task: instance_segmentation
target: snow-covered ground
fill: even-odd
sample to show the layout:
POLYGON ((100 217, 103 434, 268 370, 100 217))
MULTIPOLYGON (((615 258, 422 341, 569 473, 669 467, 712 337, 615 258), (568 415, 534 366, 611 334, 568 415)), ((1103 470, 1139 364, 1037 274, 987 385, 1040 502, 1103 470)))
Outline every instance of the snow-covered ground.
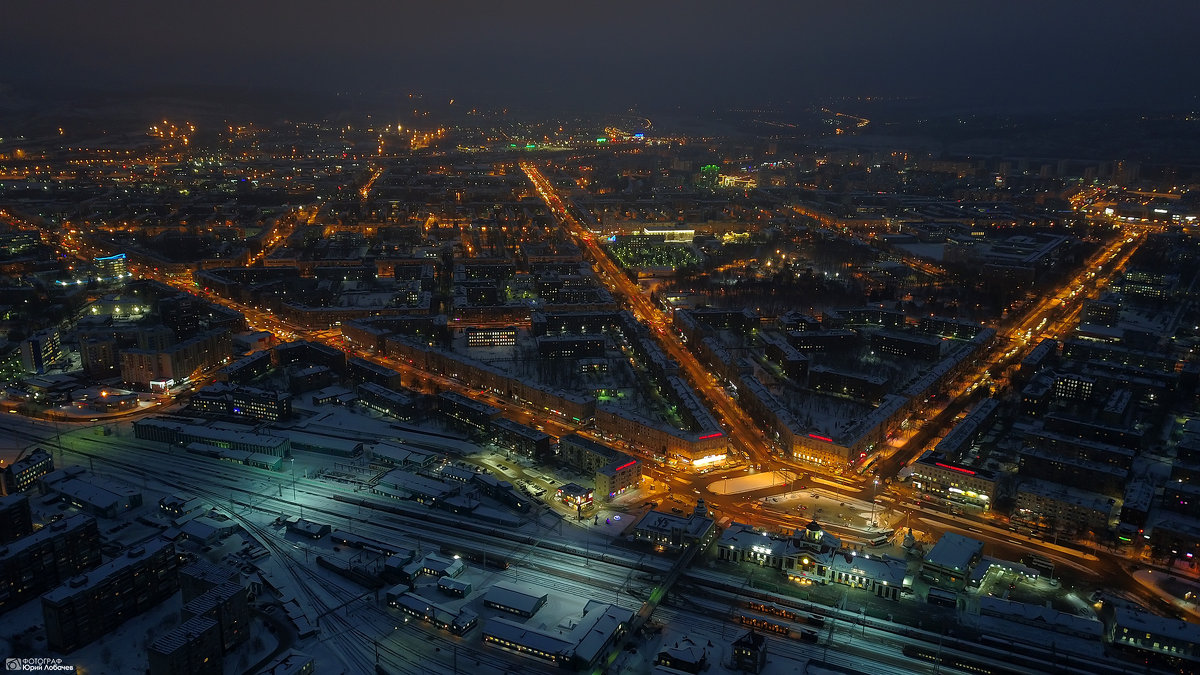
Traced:
POLYGON ((0 641, 3 658, 10 656, 13 641, 16 635, 23 633, 32 627, 34 631, 30 632, 32 652, 21 655, 35 657, 62 658, 64 664, 76 666, 82 673, 141 673, 147 668, 147 647, 159 637, 180 624, 181 595, 177 593, 159 605, 119 626, 105 638, 87 645, 72 653, 61 655, 47 649, 42 619, 41 602, 35 599, 4 615, 5 636, 8 641, 0 641))
POLYGON ((734 478, 724 478, 716 480, 708 485, 707 489, 715 494, 725 495, 749 492, 786 484, 794 478, 792 472, 769 471, 764 473, 754 473, 734 478))
POLYGON ((1177 574, 1149 569, 1142 569, 1133 574, 1134 578, 1142 585, 1152 590, 1176 607, 1186 612, 1195 618, 1200 618, 1200 581, 1194 577, 1190 578, 1177 574))

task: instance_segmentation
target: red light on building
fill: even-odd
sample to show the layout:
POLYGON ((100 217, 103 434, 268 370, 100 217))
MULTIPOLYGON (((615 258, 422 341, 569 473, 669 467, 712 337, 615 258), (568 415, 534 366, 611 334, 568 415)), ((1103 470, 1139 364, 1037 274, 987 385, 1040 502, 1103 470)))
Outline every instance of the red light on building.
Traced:
POLYGON ((633 460, 616 468, 615 471, 620 471, 632 466, 637 463, 636 460, 633 460))
POLYGON ((833 442, 833 439, 830 437, 820 435, 813 433, 807 434, 811 438, 827 442, 833 442))
POLYGON ((975 475, 977 472, 967 469, 953 466, 935 461, 935 465, 944 468, 954 471, 969 475, 975 475))
POLYGON ((699 440, 703 440, 722 436, 722 431, 698 437, 699 440))

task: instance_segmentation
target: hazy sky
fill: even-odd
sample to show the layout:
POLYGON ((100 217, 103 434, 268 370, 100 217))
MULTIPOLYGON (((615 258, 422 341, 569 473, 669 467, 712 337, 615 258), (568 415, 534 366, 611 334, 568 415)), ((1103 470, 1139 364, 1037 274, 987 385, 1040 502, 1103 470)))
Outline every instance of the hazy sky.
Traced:
POLYGON ((425 91, 480 104, 581 104, 601 106, 739 103, 866 95, 1006 101, 1015 105, 1090 106, 1106 103, 1194 104, 1200 88, 1194 39, 1200 23, 1200 0, 1130 1, 921 0, 727 1, 692 0, 597 3, 577 0, 372 2, 361 0, 178 0, 142 1, 3 0, 0 12, 6 27, 0 42, 0 82, 63 88, 219 84, 292 88, 323 95, 338 91, 425 91))

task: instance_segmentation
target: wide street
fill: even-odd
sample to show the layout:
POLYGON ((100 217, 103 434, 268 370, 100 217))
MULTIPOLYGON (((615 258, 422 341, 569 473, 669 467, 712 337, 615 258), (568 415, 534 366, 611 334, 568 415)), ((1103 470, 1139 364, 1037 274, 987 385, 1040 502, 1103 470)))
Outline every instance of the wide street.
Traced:
MULTIPOLYGON (((644 322, 669 356, 677 361, 689 380, 728 431, 733 458, 726 467, 706 474, 657 466, 643 454, 647 474, 658 479, 661 495, 647 490, 646 501, 662 499, 662 508, 692 509, 701 496, 716 517, 776 530, 798 529, 814 518, 849 542, 866 542, 876 530, 909 526, 935 539, 944 531, 957 531, 988 542, 992 554, 1014 558, 1037 551, 1066 565, 1126 581, 1123 586, 1132 593, 1144 592, 1125 575, 1109 575, 1121 568, 1122 557, 1103 551, 1091 553, 1022 536, 984 520, 933 509, 910 499, 889 480, 946 432, 958 414, 979 399, 981 383, 987 382, 1001 396, 1009 372, 1043 337, 1060 338, 1072 330, 1085 301, 1124 267, 1143 240, 1143 234, 1131 228, 1094 254, 1079 270, 1050 293, 997 324, 999 340, 983 360, 947 389, 950 395, 928 403, 922 412, 913 416, 915 424, 877 464, 874 475, 826 474, 776 453, 761 430, 730 397, 670 327, 668 318, 604 251, 595 237, 577 218, 551 183, 532 162, 520 164, 533 186, 573 239, 581 245, 609 288, 644 322), (749 475, 772 476, 770 483, 739 492, 725 488, 749 475), (736 459, 742 452, 749 460, 736 459)), ((576 433, 591 436, 586 428, 441 375, 425 372, 397 359, 353 350, 335 330, 306 330, 258 308, 247 306, 195 288, 190 278, 172 276, 153 269, 137 269, 139 276, 151 277, 242 312, 253 329, 269 331, 284 339, 306 339, 327 344, 405 373, 413 388, 457 391, 497 407, 510 419, 543 429, 555 436, 576 433)), ((266 240, 261 257, 282 244, 297 219, 313 220, 316 209, 286 215, 266 240)), ((64 250, 83 256, 94 254, 71 241, 69 228, 59 232, 64 250)), ((623 450, 638 454, 635 446, 623 450)))

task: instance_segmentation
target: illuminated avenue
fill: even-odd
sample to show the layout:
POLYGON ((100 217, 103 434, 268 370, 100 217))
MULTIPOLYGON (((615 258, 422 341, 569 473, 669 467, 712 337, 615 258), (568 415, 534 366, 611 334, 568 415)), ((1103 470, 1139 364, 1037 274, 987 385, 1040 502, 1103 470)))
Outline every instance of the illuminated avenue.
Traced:
POLYGON ((75 138, 67 131, 0 140, 0 210, 7 333, 1 618, 13 657, 56 656, 86 672, 207 672, 205 662, 241 672, 651 672, 652 668, 826 672, 1188 672, 1200 656, 1193 626, 1200 519, 1190 478, 1200 476, 1195 227, 1200 201, 1185 169, 1166 162, 919 155, 870 134, 897 114, 885 107, 817 108, 793 117, 756 110, 728 112, 736 137, 639 114, 520 121, 497 111, 439 109, 418 99, 397 121, 255 123, 204 119, 154 120, 137 134, 75 138), (110 609, 128 586, 137 598, 118 616, 110 609), (128 654, 114 646, 142 634, 128 654))

